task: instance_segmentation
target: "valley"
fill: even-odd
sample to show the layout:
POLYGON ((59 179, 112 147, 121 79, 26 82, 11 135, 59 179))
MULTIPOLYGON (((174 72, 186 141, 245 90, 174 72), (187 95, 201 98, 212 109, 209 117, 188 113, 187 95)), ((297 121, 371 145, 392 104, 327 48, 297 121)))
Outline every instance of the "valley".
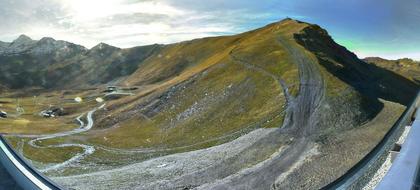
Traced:
POLYGON ((378 143, 399 117, 420 88, 417 72, 411 72, 412 68, 419 69, 420 65, 414 61, 393 63, 377 58, 360 59, 354 54, 338 44, 320 26, 290 19, 286 19, 258 29, 236 35, 205 38, 165 45, 157 44, 123 49, 102 43, 90 49, 72 43, 46 38, 37 41, 23 35, 13 42, 0 46, 0 111, 6 111, 9 117, 0 119, 0 133, 7 138, 14 148, 41 172, 62 186, 80 189, 318 189, 339 177, 356 163, 378 143), (64 110, 58 117, 43 117, 41 111, 56 108, 64 110))

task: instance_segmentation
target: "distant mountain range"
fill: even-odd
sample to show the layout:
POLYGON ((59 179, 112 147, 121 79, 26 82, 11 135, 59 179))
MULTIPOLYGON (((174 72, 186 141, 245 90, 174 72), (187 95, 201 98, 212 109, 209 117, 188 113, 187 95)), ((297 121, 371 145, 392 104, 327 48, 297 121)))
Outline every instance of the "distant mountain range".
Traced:
POLYGON ((103 84, 122 76, 127 76, 136 70, 138 65, 146 58, 161 47, 160 45, 153 45, 126 49, 122 49, 101 43, 90 49, 71 43, 50 38, 43 38, 38 41, 34 40, 24 35, 22 35, 11 43, 0 42, 0 77, 1 83, 11 88, 35 87, 50 88, 64 88, 75 87, 82 88, 91 85, 103 84))
POLYGON ((395 60, 387 60, 382 58, 376 57, 369 57, 362 60, 366 61, 365 62, 376 65, 377 66, 394 72, 410 80, 418 85, 420 85, 420 62, 412 60, 413 59, 406 58, 395 60))
POLYGON ((68 58, 72 55, 82 53, 88 50, 82 46, 63 41, 57 41, 52 38, 45 37, 38 41, 32 39, 25 35, 20 35, 17 39, 10 43, 0 42, 0 55, 11 56, 15 55, 26 54, 34 56, 40 56, 47 55, 59 57, 64 58, 68 58))
MULTIPOLYGON (((257 128, 280 128, 268 133, 256 142, 230 158, 219 162, 190 175, 173 174, 177 178, 158 181, 149 180, 141 184, 144 189, 170 189, 174 187, 195 187, 218 180, 226 187, 245 189, 243 185, 250 189, 317 189, 346 171, 374 146, 392 123, 392 119, 367 127, 366 123, 377 122, 374 118, 388 106, 401 107, 410 103, 419 89, 418 73, 419 63, 408 60, 389 61, 376 58, 362 60, 332 39, 328 32, 319 26, 291 19, 286 19, 258 29, 236 35, 197 39, 168 45, 153 45, 122 49, 102 43, 90 49, 67 42, 46 38, 35 41, 23 35, 11 43, 0 43, 0 85, 11 90, 18 90, 32 87, 43 88, 47 90, 88 88, 109 85, 135 86, 139 89, 135 95, 107 102, 106 109, 95 113, 95 128, 111 128, 95 134, 90 132, 88 141, 118 148, 156 148, 160 150, 167 148, 182 147, 189 150, 199 143, 200 149, 226 142, 257 128), (278 177, 290 167, 294 168, 292 174, 284 176, 286 183, 277 183, 278 177), (251 166, 254 172, 250 175, 231 175, 251 166), (317 154, 302 165, 297 164, 306 155, 317 154), (221 178, 232 177, 225 181, 221 178), (287 152, 277 154, 281 150, 287 152)), ((386 118, 399 117, 387 107, 386 118)), ((73 185, 78 184, 80 179, 75 178, 73 185)), ((135 179, 138 184, 144 179, 135 179)), ((91 180, 104 180, 100 177, 91 180)))
MULTIPOLYGON (((60 40, 55 40, 49 37, 45 37, 39 40, 33 40, 26 35, 22 35, 12 42, 0 42, 0 62, 1 66, 0 71, 0 84, 11 88, 34 87, 34 86, 46 88, 89 87, 87 86, 109 83, 121 77, 128 76, 137 70, 139 65, 149 57, 153 55, 158 55, 160 50, 169 47, 177 46, 176 44, 170 45, 152 45, 123 49, 103 43, 101 43, 90 49, 88 49, 80 45, 60 40)), ((387 60, 380 58, 366 58, 364 61, 409 77, 414 82, 419 83, 419 63, 410 59, 392 60, 387 60)), ((181 44, 190 43, 192 42, 179 43, 181 44)))

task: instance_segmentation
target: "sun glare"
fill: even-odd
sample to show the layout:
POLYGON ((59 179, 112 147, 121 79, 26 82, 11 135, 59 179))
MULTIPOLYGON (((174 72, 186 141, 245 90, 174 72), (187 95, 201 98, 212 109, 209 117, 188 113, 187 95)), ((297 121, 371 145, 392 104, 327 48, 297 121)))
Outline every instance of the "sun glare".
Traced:
POLYGON ((69 16, 77 20, 91 20, 112 15, 114 11, 113 10, 121 4, 121 0, 109 0, 105 1, 97 0, 88 0, 90 1, 82 0, 67 0, 63 2, 64 6, 69 12, 69 16))
POLYGON ((183 11, 162 3, 152 2, 146 2, 128 3, 124 0, 109 0, 105 1, 101 0, 67 0, 62 2, 64 7, 69 13, 69 17, 75 20, 80 21, 91 21, 100 18, 105 18, 110 17, 114 15, 125 14, 133 14, 137 13, 150 14, 160 14, 170 16, 179 15, 185 13, 183 11))

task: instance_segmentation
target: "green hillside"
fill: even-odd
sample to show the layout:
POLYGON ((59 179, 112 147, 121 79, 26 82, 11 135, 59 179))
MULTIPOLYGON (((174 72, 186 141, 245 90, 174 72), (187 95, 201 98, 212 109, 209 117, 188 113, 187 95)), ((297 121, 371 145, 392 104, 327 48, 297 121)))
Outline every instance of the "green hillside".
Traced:
MULTIPOLYGON (((31 106, 32 91, 25 88, 40 88, 36 94, 69 110, 67 115, 53 121, 65 123, 68 128, 77 126, 76 117, 93 109, 94 128, 81 133, 38 141, 39 148, 30 145, 31 137, 8 137, 16 147, 20 146, 25 157, 33 161, 39 168, 63 162, 83 151, 75 146, 62 148, 51 146, 70 143, 95 147, 95 151, 74 164, 45 173, 69 187, 94 189, 100 184, 110 188, 120 187, 118 181, 129 180, 126 187, 140 185, 145 189, 187 189, 204 185, 209 189, 225 188, 278 189, 317 189, 336 178, 349 169, 376 145, 420 89, 416 76, 408 69, 395 71, 394 67, 367 63, 334 41, 325 30, 319 26, 290 19, 286 19, 258 29, 237 35, 206 38, 166 45, 154 45, 124 49, 101 44, 89 50, 83 48, 78 52, 51 59, 28 52, 16 55, 1 55, 0 59, 1 85, 10 88, 3 95, 12 98, 20 95, 35 114, 37 108, 31 106), (123 95, 108 96, 103 91, 108 84, 126 88, 123 95), (71 99, 78 96, 85 98, 84 103, 59 103, 64 99, 71 99), (97 97, 106 98, 105 107, 95 110, 100 104, 93 100, 97 97), (166 169, 162 169, 168 164, 177 163, 166 169), (252 175, 247 175, 248 169, 252 171, 252 175)), ((32 114, 31 118, 38 124, 45 120, 32 114)), ((10 130, 15 119, 6 120, 10 130)), ((10 99, 6 99, 11 110, 14 105, 10 99)), ((45 134, 55 129, 47 128, 45 134)))

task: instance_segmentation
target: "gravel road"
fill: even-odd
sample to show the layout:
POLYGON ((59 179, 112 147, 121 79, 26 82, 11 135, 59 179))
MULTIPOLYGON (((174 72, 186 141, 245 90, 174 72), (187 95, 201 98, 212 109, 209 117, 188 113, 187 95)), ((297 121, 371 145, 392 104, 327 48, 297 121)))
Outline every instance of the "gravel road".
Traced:
POLYGON ((206 149, 170 155, 112 170, 75 176, 53 178, 61 184, 77 189, 107 189, 111 188, 126 189, 183 189, 187 188, 214 189, 268 189, 272 187, 276 187, 275 182, 280 182, 288 172, 296 167, 308 157, 316 153, 316 146, 312 141, 310 135, 316 126, 318 108, 324 97, 324 83, 316 62, 306 55, 302 54, 304 48, 291 46, 286 39, 279 38, 278 42, 286 49, 299 69, 300 85, 299 94, 295 97, 290 96, 286 85, 281 78, 263 69, 239 59, 235 59, 234 51, 230 54, 234 61, 256 71, 264 74, 278 81, 287 100, 286 117, 283 127, 272 129, 258 129, 231 142, 206 149), (253 166, 245 170, 244 166, 253 166))

